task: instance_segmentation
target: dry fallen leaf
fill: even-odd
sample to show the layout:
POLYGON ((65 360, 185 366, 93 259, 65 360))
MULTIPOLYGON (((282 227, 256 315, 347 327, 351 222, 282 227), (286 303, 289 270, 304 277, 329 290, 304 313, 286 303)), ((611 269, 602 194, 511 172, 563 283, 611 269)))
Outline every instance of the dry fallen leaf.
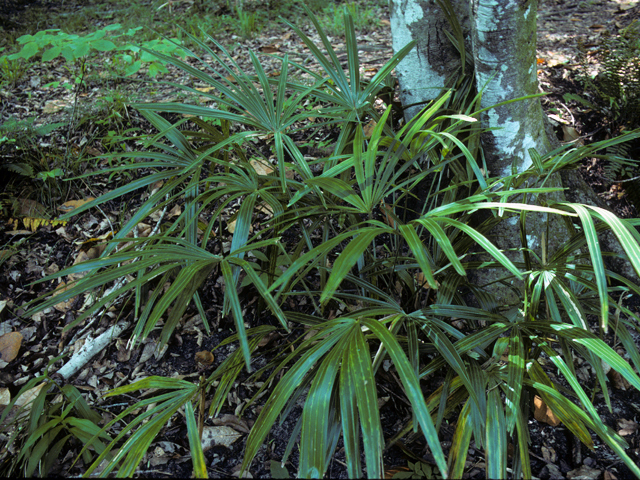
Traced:
POLYGON ((565 56, 561 54, 551 53, 550 53, 546 59, 547 65, 550 67, 554 67, 558 66, 563 65, 569 62, 569 59, 565 56))
POLYGON ((147 361, 152 357, 153 357, 156 350, 157 344, 154 340, 149 340, 145 345, 143 349, 142 353, 138 361, 138 364, 141 364, 147 361))
POLYGON ((574 142, 574 141, 578 144, 584 144, 581 142, 580 135, 577 130, 573 127, 564 124, 562 125, 563 133, 563 141, 566 142, 574 142))
POLYGON ((371 120, 365 125, 363 129, 365 137, 365 138, 370 139, 373 132, 377 125, 377 123, 375 120, 371 120))
POLYGON ((24 217, 43 217, 47 215, 47 208, 39 202, 33 200, 20 198, 19 201, 19 205, 16 211, 17 214, 24 217))
POLYGON ((225 414, 218 418, 214 418, 211 420, 214 425, 219 426, 227 426, 231 427, 236 431, 248 434, 250 433, 250 427, 245 420, 240 418, 235 415, 229 414, 225 414))
MULTIPOLYGON (((75 301, 76 297, 73 297, 65 302, 61 302, 53 306, 55 309, 63 313, 66 313, 75 301)), ((73 287, 76 281, 70 281, 68 284, 63 281, 61 281, 57 288, 52 294, 54 297, 60 294, 73 287)))
POLYGON ((45 102, 42 112, 48 114, 55 113, 65 108, 70 106, 69 102, 62 100, 53 100, 45 102))
POLYGON ((168 219, 173 218, 179 216, 182 212, 180 205, 176 205, 167 213, 167 217, 168 219))
POLYGON ((24 418, 29 414, 32 403, 45 385, 50 385, 49 383, 43 382, 38 385, 26 391, 17 398, 9 414, 5 419, 5 425, 17 416, 20 418, 24 418))
POLYGON ((91 201, 95 200, 95 197, 88 197, 83 199, 77 200, 71 200, 64 203, 58 207, 58 210, 62 211, 66 213, 71 211, 91 201))
POLYGON ((9 404, 11 399, 11 395, 9 389, 7 388, 0 388, 0 406, 5 406, 9 404))
MULTIPOLYGON (((72 265, 77 265, 87 261, 91 259, 87 251, 83 251, 81 250, 76 257, 72 265)), ((69 283, 72 283, 82 278, 89 273, 89 270, 79 272, 68 275, 69 283)))
POLYGON ((161 447, 157 446, 153 449, 153 453, 149 461, 150 465, 154 467, 159 465, 163 465, 167 463, 171 458, 171 456, 166 454, 166 453, 161 447))
POLYGON ((557 454, 555 450, 551 447, 542 446, 541 449, 542 454, 545 461, 549 463, 555 463, 557 460, 557 454))
POLYGON ((16 253, 15 251, 11 250, 0 250, 0 262, 3 262, 9 259, 12 255, 16 253))
POLYGON ((266 162, 257 159, 253 159, 249 162, 258 175, 265 176, 270 174, 275 170, 272 166, 266 162))
POLYGON ((386 224, 394 228, 396 228, 396 222, 394 218, 394 209, 392 205, 382 202, 381 201, 380 208, 382 212, 383 212, 385 216, 384 219, 386 224))
POLYGON ((436 285, 434 286, 429 284, 423 272, 417 272, 414 276, 418 284, 424 289, 437 289, 439 286, 439 281, 438 283, 436 279, 436 285))
POLYGON ((597 480, 601 474, 601 470, 596 469, 589 467, 586 465, 582 465, 580 468, 569 471, 566 475, 566 478, 572 480, 597 480))
POLYGON ((209 93, 216 90, 215 89, 214 87, 207 86, 209 87, 196 87, 195 90, 196 90, 203 93, 209 93))
POLYGON ((132 349, 127 348, 127 343, 125 340, 119 338, 116 339, 117 357, 117 362, 125 363, 129 361, 132 353, 132 349))
POLYGON ((631 385, 619 372, 615 370, 611 370, 608 375, 614 388, 620 390, 626 390, 630 389, 631 385))
POLYGON ((231 477, 238 478, 245 478, 252 479, 253 475, 249 472, 251 471, 246 471, 242 472, 241 467, 242 469, 242 464, 237 464, 232 470, 231 477))
POLYGON ((17 357, 23 338, 23 336, 18 332, 10 332, 0 336, 0 353, 2 360, 8 363, 15 359, 17 357))
POLYGON ((534 400, 534 417, 537 421, 546 423, 553 426, 556 426, 561 423, 560 421, 552 411, 545 403, 540 396, 535 395, 534 400))
POLYGON ((618 433, 621 436, 626 436, 634 434, 638 430, 639 426, 638 423, 632 420, 622 419, 618 419, 617 424, 619 428, 618 433))
POLYGON ((618 480, 616 476, 607 470, 605 470, 604 475, 604 480, 618 480))
POLYGON ((241 434, 232 428, 227 426, 206 426, 203 428, 202 439, 202 447, 205 452, 215 446, 224 446, 228 448, 239 439, 243 436, 241 434))
POLYGON ((278 45, 270 44, 272 45, 266 45, 260 48, 261 52, 267 54, 271 54, 278 53, 280 50, 278 45))

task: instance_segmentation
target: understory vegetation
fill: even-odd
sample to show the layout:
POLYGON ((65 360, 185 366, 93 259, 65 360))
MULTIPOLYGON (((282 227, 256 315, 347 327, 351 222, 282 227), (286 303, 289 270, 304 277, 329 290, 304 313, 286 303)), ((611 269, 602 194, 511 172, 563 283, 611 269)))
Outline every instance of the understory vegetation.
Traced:
MULTIPOLYGON (((156 129, 152 135, 137 137, 138 151, 128 151, 112 138, 113 152, 100 158, 103 170, 83 174, 79 168, 71 183, 106 174, 126 179, 131 172, 146 172, 72 211, 74 215, 120 200, 141 189, 149 189, 148 199, 116 227, 101 256, 45 277, 42 283, 79 274, 60 292, 27 305, 29 315, 91 291, 94 299, 66 328, 72 329, 116 302, 133 304, 131 346, 159 332, 159 349, 168 343, 186 311, 197 311, 208 333, 210 320, 202 305, 201 288, 212 277, 224 278, 223 314, 233 317, 237 349, 212 372, 195 382, 176 378, 150 377, 112 390, 108 396, 133 395, 136 401, 106 422, 74 387, 52 374, 34 378, 23 386, 22 393, 44 383, 25 414, 9 416, 13 402, 6 409, 2 475, 45 475, 69 439, 80 439, 87 474, 133 476, 157 435, 178 411, 185 416, 195 477, 208 476, 200 438, 208 417, 219 414, 235 381, 245 373, 263 384, 245 406, 264 403, 248 437, 242 470, 248 470, 274 424, 304 398, 304 407, 281 463, 299 448, 298 476, 322 479, 339 444, 344 448, 348 477, 384 478, 383 450, 412 432, 424 436, 440 476, 461 478, 471 442, 485 453, 487 478, 531 478, 528 422, 536 396, 586 447, 594 448, 593 432, 639 478, 640 468, 625 452, 626 441, 602 421, 593 403, 597 391, 611 408, 607 372, 614 369, 635 389, 640 391, 640 353, 632 335, 640 333, 639 317, 626 306, 629 295, 640 295, 640 286, 607 268, 597 237, 607 230, 615 235, 633 268, 640 274, 640 220, 620 218, 602 208, 566 202, 544 203, 549 175, 578 167, 583 159, 639 137, 637 130, 587 146, 566 145, 543 155, 532 151, 533 167, 504 179, 487 177, 479 140, 479 99, 470 72, 403 126, 389 95, 393 69, 414 45, 409 44, 390 59, 369 81, 362 79, 354 21, 358 3, 323 17, 304 7, 323 44, 317 46, 293 21, 289 23, 322 69, 316 72, 286 56, 277 57, 279 76, 268 76, 257 53, 251 53, 252 70, 243 69, 220 41, 187 25, 170 36, 181 43, 141 43, 119 55, 125 75, 148 60, 159 71, 172 65, 191 79, 175 87, 186 101, 130 103, 113 96, 104 132, 127 129, 127 109, 136 110, 156 129), (394 438, 383 438, 375 376, 381 368, 392 371, 414 416, 394 438), (564 218, 569 240, 552 252, 548 247, 549 232, 531 232, 527 225, 532 215, 564 218), (509 305, 498 304, 489 285, 474 284, 468 277, 482 268, 502 271, 499 282, 511 288, 520 301, 509 305), (500 221, 519 224, 521 247, 512 253, 499 250, 488 238, 500 221), (276 332, 288 337, 288 344, 265 365, 255 369, 251 359, 261 341, 276 332), (310 160, 303 152, 301 139, 315 139, 328 130, 336 134, 324 157, 310 160), (346 72, 325 30, 342 29, 346 40, 346 72), (247 328, 245 298, 257 295, 258 318, 247 328), (577 361, 591 365, 595 381, 587 385, 577 379, 577 361), (444 449, 439 436, 445 423, 454 428, 452 444, 444 449), (612 348, 603 338, 612 333, 624 352, 612 348), (143 221, 153 225, 151 232, 141 236, 136 227, 143 221), (435 374, 444 379, 435 389, 428 384, 435 374), (170 217, 166 212, 178 204, 181 213, 170 217), (552 379, 546 371, 550 364, 558 372, 552 379), (291 307, 307 304, 309 314, 291 307), (193 88, 193 81, 211 88, 193 88)), ((57 177, 73 167, 45 165, 42 186, 57 189, 57 177)), ((50 31, 47 45, 62 54, 71 37, 50 31)), ((24 176, 36 176, 33 166, 18 160, 2 166, 24 176)), ((82 45, 103 52, 117 49, 97 34, 82 45)), ((83 68, 71 80, 71 91, 83 82, 83 68)), ((238 21, 250 32, 252 23, 238 10, 238 21)), ((29 60, 24 56, 2 58, 5 63, 29 60)), ((27 149, 22 137, 13 137, 16 148, 27 149)), ((32 126, 24 123, 21 132, 27 137, 32 126)))

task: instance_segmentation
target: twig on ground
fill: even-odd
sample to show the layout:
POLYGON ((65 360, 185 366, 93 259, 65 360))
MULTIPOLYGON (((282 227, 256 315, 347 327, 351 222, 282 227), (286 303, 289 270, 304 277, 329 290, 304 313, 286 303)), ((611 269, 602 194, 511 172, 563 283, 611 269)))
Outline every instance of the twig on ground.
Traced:
MULTIPOLYGON (((112 326, 99 336, 94 339, 87 338, 82 348, 72 356, 70 360, 55 373, 67 380, 76 373, 98 353, 108 346, 112 340, 116 338, 129 327, 131 322, 123 320, 112 326)), ((121 295, 110 304, 103 307, 72 340, 69 345, 73 344, 75 339, 81 335, 109 308, 119 300, 121 295)), ((116 281, 114 285, 103 294, 107 296, 119 289, 128 281, 123 277, 116 281)), ((166 213, 168 205, 165 205, 150 236, 155 235, 159 229, 160 224, 166 213)), ((137 237, 137 233, 134 228, 134 237, 137 237)), ((144 246, 146 242, 138 247, 138 249, 144 246)), ((131 341, 126 347, 129 348, 131 341)))
POLYGON ((122 321, 111 327, 94 339, 88 338, 82 348, 71 357, 72 358, 55 373, 67 380, 80 370, 85 365, 97 354, 109 345, 112 340, 117 337, 129 327, 130 322, 126 321, 122 321))

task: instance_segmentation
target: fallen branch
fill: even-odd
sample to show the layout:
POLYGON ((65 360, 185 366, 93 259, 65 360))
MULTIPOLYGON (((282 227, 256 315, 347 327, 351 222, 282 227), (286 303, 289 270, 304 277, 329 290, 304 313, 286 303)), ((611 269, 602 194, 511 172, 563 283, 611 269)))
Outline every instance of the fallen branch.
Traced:
MULTIPOLYGON (((130 322, 126 321, 121 321, 108 329, 99 336, 94 339, 87 337, 84 344, 79 351, 74 354, 71 359, 56 372, 56 374, 67 380, 74 375, 97 354, 109 345, 111 341, 119 336, 130 326, 130 322)), ((104 295, 109 295, 113 292, 121 288, 126 282, 126 278, 120 278, 104 295)), ((168 205, 165 205, 153 230, 149 236, 155 235, 159 229, 161 222, 165 215, 168 205)), ((88 328, 93 324, 109 306, 108 304, 103 308, 77 335, 81 335, 88 328)), ((134 237, 137 238, 137 232, 134 227, 134 237)), ((112 304, 118 301, 117 298, 112 304)), ((168 198, 168 195, 164 198, 168 198)))
POLYGON ((75 374, 96 355, 110 344, 110 342, 124 332, 129 326, 131 322, 125 321, 121 321, 108 329, 99 336, 93 339, 87 338, 84 344, 79 351, 74 354, 68 362, 59 369, 56 373, 67 380, 75 374))

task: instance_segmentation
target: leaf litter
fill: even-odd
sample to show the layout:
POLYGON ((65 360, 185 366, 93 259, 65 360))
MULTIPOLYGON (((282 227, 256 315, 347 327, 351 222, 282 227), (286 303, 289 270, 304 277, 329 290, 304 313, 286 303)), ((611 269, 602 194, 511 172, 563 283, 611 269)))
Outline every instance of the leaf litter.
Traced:
MULTIPOLYGON (((44 288, 67 288, 80 278, 80 274, 54 285, 29 285, 47 273, 99 256, 122 213, 120 205, 111 205, 101 218, 85 211, 64 226, 44 223, 26 224, 24 231, 5 221, 3 233, 12 247, 0 256, 1 282, 0 335, 0 404, 6 404, 22 385, 43 371, 49 361, 64 353, 76 354, 107 331, 128 311, 129 305, 117 304, 104 311, 102 317, 68 331, 63 328, 77 318, 89 296, 69 300, 25 321, 20 305, 44 293, 44 288)), ((217 349, 215 356, 210 352, 234 331, 232 323, 221 316, 222 282, 212 278, 203 288, 207 295, 206 307, 215 327, 211 335, 205 335, 202 320, 196 315, 186 319, 164 351, 157 350, 157 338, 152 336, 141 345, 130 345, 126 338, 114 338, 88 361, 70 381, 79 389, 90 403, 115 415, 130 399, 119 399, 124 405, 104 401, 103 395, 110 389, 153 375, 163 375, 196 381, 204 369, 216 368, 233 350, 233 344, 217 349)), ((538 47, 540 78, 543 85, 553 86, 572 65, 575 58, 577 35, 565 35, 567 28, 587 33, 586 43, 594 41, 605 19, 615 24, 636 13, 631 2, 601 2, 597 9, 582 7, 577 2, 541 1, 538 47)), ((608 457, 600 444, 598 451, 577 454, 575 442, 543 402, 534 406, 534 416, 540 428, 532 428, 532 453, 541 459, 534 467, 541 478, 563 477, 614 480, 624 475, 608 457)), ((244 441, 260 406, 244 409, 247 400, 264 385, 242 377, 230 393, 223 413, 205 426, 207 458, 215 472, 238 475, 244 441)), ((153 471, 188 477, 191 472, 184 423, 175 417, 164 430, 163 440, 155 442, 147 458, 153 471)), ((628 394, 623 380, 611 375, 613 415, 602 409, 612 427, 625 438, 640 459, 640 438, 637 418, 640 413, 640 401, 628 394)), ((9 105, 6 114, 20 115, 20 107, 27 108, 52 122, 61 119, 70 102, 63 88, 43 89, 38 82, 30 82, 29 100, 24 95, 9 105)), ((282 25, 283 31, 267 32, 256 39, 239 43, 233 57, 244 67, 249 49, 266 53, 289 53, 294 60, 303 62, 309 59, 297 37, 282 25)), ((360 38, 369 46, 361 51, 366 75, 372 76, 392 54, 388 20, 382 18, 383 27, 360 38)), ((254 464, 253 476, 272 474, 271 462, 280 461, 295 422, 289 419, 274 429, 273 440, 254 464)), ((380 408, 386 433, 392 432, 410 418, 411 412, 391 394, 380 408)), ((257 367, 267 365, 269 350, 290 347, 286 336, 272 334, 261 341, 255 362, 257 367)), ((115 180, 104 179, 103 183, 58 207, 62 211, 70 211, 93 199, 92 195, 105 193, 115 180)), ((23 198, 20 216, 36 218, 48 209, 37 202, 23 198)), ((483 478, 482 463, 483 455, 472 446, 470 456, 477 466, 468 470, 467 478, 483 478)), ((386 459, 388 469, 407 460, 406 452, 392 448, 386 459)), ((68 470, 78 450, 61 459, 57 471, 82 473, 81 464, 68 470)), ((21 395, 18 404, 27 408, 45 384, 40 384, 21 395)), ((175 100, 173 90, 160 85, 153 99, 159 101, 175 100)), ((256 297, 247 300, 247 322, 255 322, 256 297)), ((345 476, 339 464, 344 456, 340 449, 330 475, 345 476)), ((251 163, 259 174, 268 174, 272 169, 268 164, 251 163)), ((565 134, 574 141, 581 132, 571 125, 565 127, 565 134)), ((420 455, 424 447, 417 441, 406 446, 420 455)), ((81 101, 90 103, 99 93, 91 89, 81 101)), ((147 193, 129 200, 129 212, 147 193)), ((296 453, 287 464, 288 472, 295 472, 296 453)), ((336 37, 334 47, 341 56, 346 50, 336 37)), ((265 60, 265 68, 277 75, 276 64, 265 60)), ((141 223, 139 230, 141 236, 149 233, 151 226, 141 223)), ((177 84, 185 80, 170 68, 170 75, 177 84)), ((103 145, 97 142, 90 146, 96 154, 103 152, 103 145)), ((124 82, 123 89, 133 91, 137 84, 124 82)), ((61 64, 52 72, 62 77, 65 73, 61 64)), ((176 216, 181 212, 176 204, 169 215, 176 216)), ((392 379, 386 386, 392 391, 398 387, 392 379)), ((300 414, 300 405, 294 407, 291 418, 300 414)), ((227 232, 234 232, 232 220, 227 223, 227 232)), ((593 372, 585 369, 584 376, 588 380, 593 372)), ((53 369, 64 363, 58 360, 53 369)))

